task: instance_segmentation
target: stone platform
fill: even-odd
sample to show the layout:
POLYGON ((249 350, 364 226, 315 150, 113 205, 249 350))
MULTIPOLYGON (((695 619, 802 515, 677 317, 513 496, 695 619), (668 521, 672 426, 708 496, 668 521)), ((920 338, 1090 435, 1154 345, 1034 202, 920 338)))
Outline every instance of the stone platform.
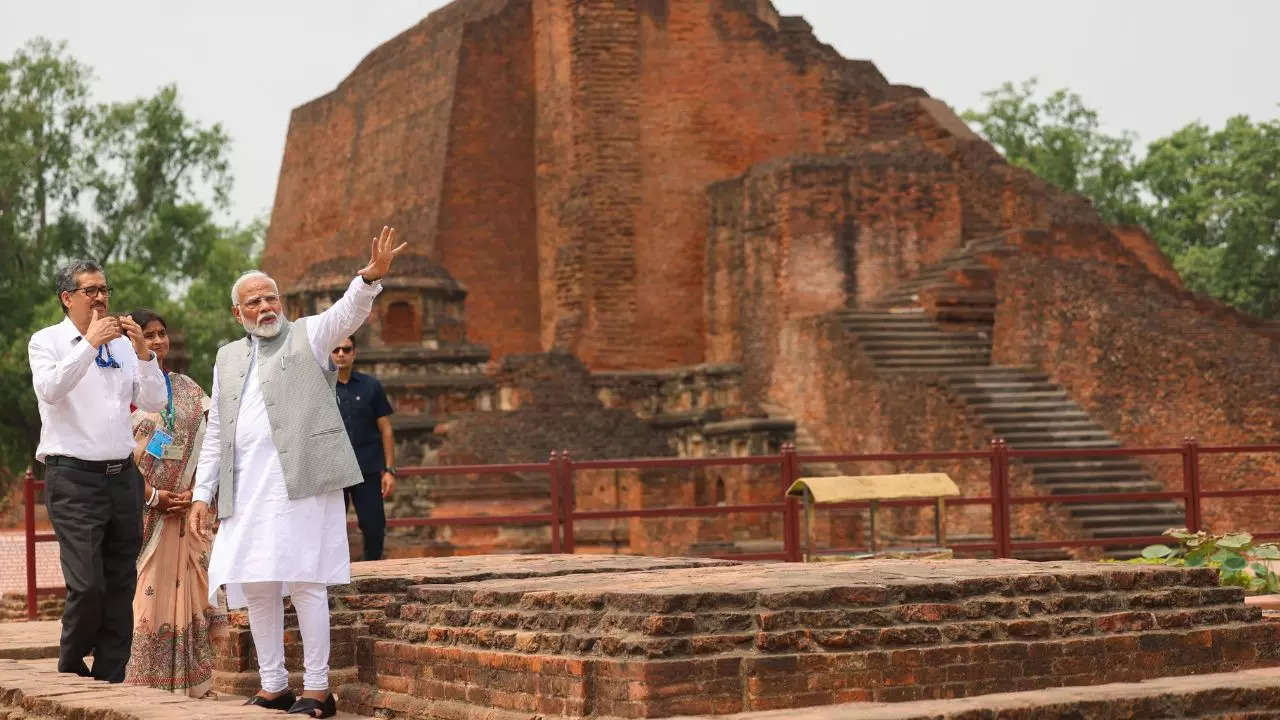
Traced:
MULTIPOLYGON (((863 702, 901 702, 1231 671, 1280 663, 1280 629, 1244 603, 1239 589, 1218 587, 1214 571, 1107 564, 994 561, 867 561, 802 565, 594 556, 481 556, 357 563, 353 584, 334 590, 333 670, 343 707, 367 716, 428 718, 637 717, 733 713, 863 702)), ((218 689, 245 695, 257 685, 251 644, 241 616, 231 657, 219 659, 218 689)), ((290 669, 299 671, 300 647, 288 648, 290 669)))

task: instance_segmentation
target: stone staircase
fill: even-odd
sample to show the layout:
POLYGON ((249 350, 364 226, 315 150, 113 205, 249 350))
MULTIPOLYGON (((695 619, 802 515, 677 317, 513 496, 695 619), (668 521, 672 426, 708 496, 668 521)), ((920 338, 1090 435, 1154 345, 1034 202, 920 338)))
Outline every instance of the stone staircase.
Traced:
POLYGON ((937 263, 925 268, 915 277, 897 286, 870 304, 871 309, 916 311, 925 311, 944 329, 975 330, 989 332, 994 319, 995 298, 994 289, 994 268, 982 259, 1014 252, 1003 234, 973 241, 951 251, 937 263))
MULTIPOLYGON (((994 437, 1003 437, 1012 448, 1115 448, 1121 445, 1046 375, 1035 368, 992 366, 989 330, 946 330, 920 307, 896 307, 885 309, 852 309, 839 312, 843 324, 877 366, 895 372, 923 373, 962 402, 994 437)), ((1125 457, 1088 457, 1064 459, 1024 459, 1019 462, 1031 470, 1034 484, 1052 494, 1158 492, 1165 490, 1135 460, 1125 457)), ((1074 520, 1093 538, 1158 535, 1168 528, 1185 526, 1183 513, 1178 503, 1151 501, 1071 503, 1064 506, 1074 520)), ((1108 557, 1133 557, 1139 550, 1123 544, 1103 548, 1108 557)), ((974 322, 979 313, 970 313, 967 322, 974 322)))

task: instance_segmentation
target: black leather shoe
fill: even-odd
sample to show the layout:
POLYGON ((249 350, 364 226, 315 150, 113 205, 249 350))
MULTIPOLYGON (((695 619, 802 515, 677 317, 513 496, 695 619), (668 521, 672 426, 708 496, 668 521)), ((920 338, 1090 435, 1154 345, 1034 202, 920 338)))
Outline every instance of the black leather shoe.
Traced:
POLYGON ((300 697, 288 711, 289 714, 306 714, 314 718, 329 718, 335 715, 337 711, 335 696, 330 692, 323 702, 307 697, 300 697))
POLYGON ((274 699, 268 699, 256 694, 248 699, 243 705, 248 706, 258 706, 273 710, 284 711, 288 711, 292 708, 296 701, 296 696, 292 690, 287 689, 274 699))

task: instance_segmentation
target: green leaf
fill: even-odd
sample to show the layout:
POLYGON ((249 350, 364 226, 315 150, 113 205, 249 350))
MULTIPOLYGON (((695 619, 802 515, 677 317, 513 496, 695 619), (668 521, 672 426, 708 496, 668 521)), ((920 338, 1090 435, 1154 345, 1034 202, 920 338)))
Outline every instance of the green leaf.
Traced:
POLYGON ((1247 562, 1244 558, 1237 555, 1234 555, 1222 561, 1222 567, 1227 570, 1234 572, 1238 572, 1248 566, 1247 562))
POLYGON ((1259 559, 1270 560, 1280 560, 1280 548, 1273 544, 1269 543, 1254 546, 1251 552, 1252 556, 1259 559))
POLYGON ((1241 558, 1238 552, 1226 549, 1218 549, 1209 558, 1209 564, 1220 565, 1229 559, 1234 558, 1241 558))
POLYGON ((1142 552, 1142 557, 1150 559, 1162 558, 1166 558, 1174 554, 1174 549, 1164 545, 1157 544, 1145 547, 1142 552))
POLYGON ((1249 545, 1252 539, 1251 535, 1247 533, 1234 533, 1222 537, 1217 540, 1218 547, 1237 549, 1243 548, 1249 545))
POLYGON ((1185 559, 1185 565, 1189 567, 1202 567, 1206 565, 1207 560, 1204 555, 1188 555, 1185 559))

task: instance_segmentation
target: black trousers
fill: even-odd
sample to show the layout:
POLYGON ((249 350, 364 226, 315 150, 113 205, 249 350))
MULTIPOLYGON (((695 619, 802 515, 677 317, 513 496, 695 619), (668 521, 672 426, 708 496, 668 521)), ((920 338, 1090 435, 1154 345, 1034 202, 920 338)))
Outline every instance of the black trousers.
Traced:
POLYGON ((383 554, 386 522, 381 487, 381 473, 365 473, 362 483, 344 489, 344 504, 347 508, 354 504, 357 516, 358 524, 362 534, 364 550, 364 560, 380 560, 383 554))
POLYGON ((137 581, 136 564, 142 537, 143 480, 135 464, 131 462, 120 472, 110 475, 62 466, 48 466, 45 473, 47 509, 60 549, 60 559, 67 590, 57 670, 116 683, 123 682, 132 644, 133 620, 132 605, 137 581), (86 667, 83 658, 93 652, 93 670, 86 667))

